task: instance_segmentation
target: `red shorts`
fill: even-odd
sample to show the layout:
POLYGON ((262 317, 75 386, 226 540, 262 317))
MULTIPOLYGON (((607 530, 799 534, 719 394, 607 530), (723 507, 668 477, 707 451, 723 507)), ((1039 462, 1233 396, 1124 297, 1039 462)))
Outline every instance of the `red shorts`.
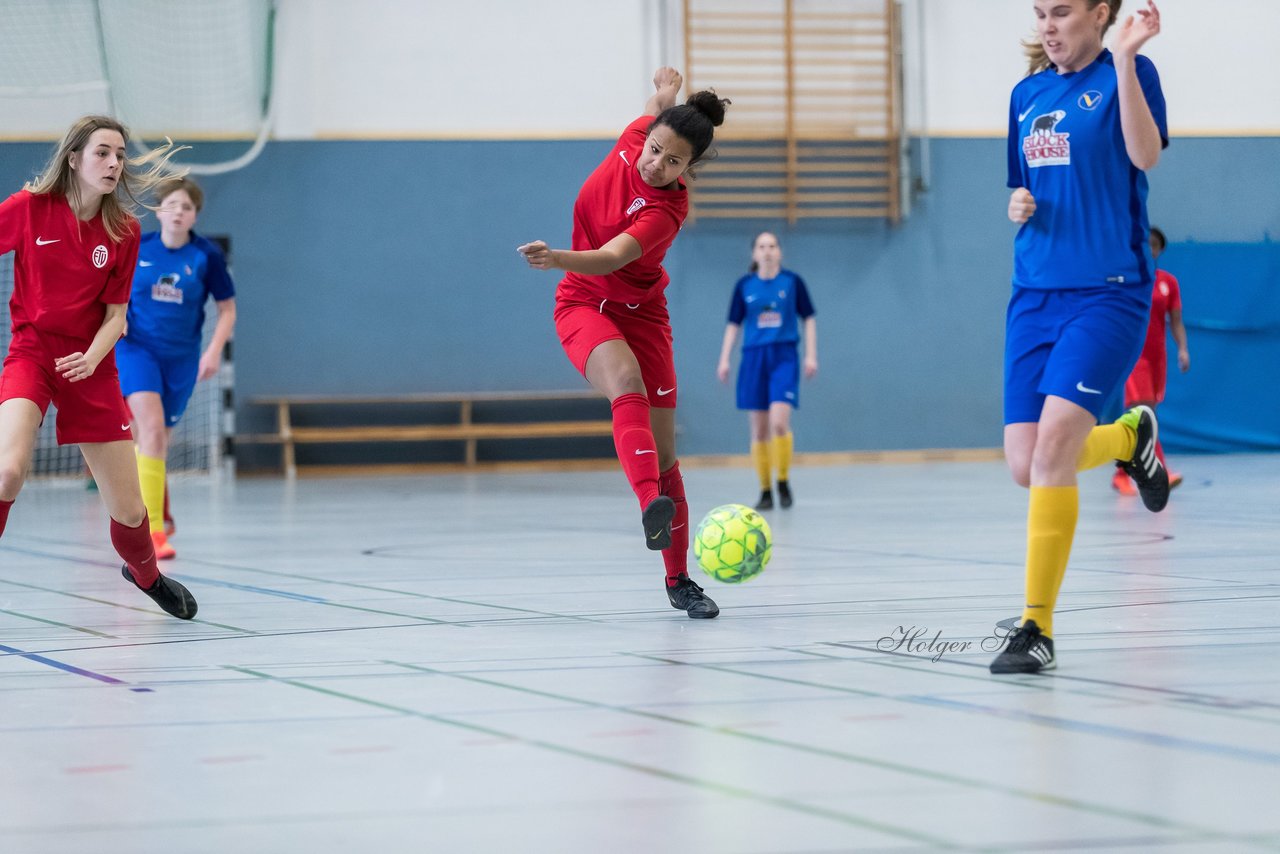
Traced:
POLYGON ((1125 385, 1125 397, 1126 407, 1142 402, 1157 404, 1164 400, 1166 389, 1166 366, 1158 365, 1144 357, 1139 359, 1125 385))
POLYGON ((593 350, 606 341, 623 339, 637 359, 650 404, 656 408, 675 408, 677 395, 671 329, 665 299, 632 305, 605 300, 590 303, 571 299, 557 298, 554 316, 557 333, 568 358, 584 377, 588 358, 593 350))
POLYGON ((14 336, 0 372, 0 402, 12 399, 27 399, 35 403, 44 416, 51 402, 57 409, 56 432, 59 445, 131 440, 130 417, 121 394, 113 352, 108 353, 89 378, 73 383, 61 378, 54 370, 54 359, 86 350, 90 343, 81 339, 36 332, 28 327, 14 336))

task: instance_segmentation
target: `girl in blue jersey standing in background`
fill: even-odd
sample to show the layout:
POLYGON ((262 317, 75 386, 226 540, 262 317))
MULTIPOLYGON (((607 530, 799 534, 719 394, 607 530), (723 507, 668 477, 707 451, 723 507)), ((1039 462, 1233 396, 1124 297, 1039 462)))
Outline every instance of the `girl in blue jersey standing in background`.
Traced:
POLYGON ((1012 90, 1008 141, 1009 219, 1022 225, 1015 240, 1015 268, 1006 326, 1004 441, 1006 459, 1017 484, 1030 488, 1026 566, 1026 603, 1021 623, 990 667, 992 673, 1034 673, 1054 667, 1053 612, 1070 553, 1078 512, 1077 472, 1116 460, 1124 461, 1148 509, 1160 511, 1168 500, 1168 476, 1155 454, 1157 427, 1151 408, 1134 407, 1112 425, 1096 425, 1105 400, 1123 382, 1142 351, 1156 269, 1148 246, 1147 171, 1156 165, 1168 139, 1164 100, 1156 68, 1137 51, 1160 31, 1160 14, 1152 1, 1119 26, 1110 51, 1103 47, 1103 37, 1116 20, 1122 0, 1034 0, 1036 39, 1027 46, 1030 74, 1012 90))
POLYGON ((140 482, 151 525, 151 536, 158 559, 171 559, 177 554, 166 536, 166 459, 171 432, 184 413, 197 381, 212 378, 219 370, 223 348, 233 332, 236 317, 235 292, 221 249, 192 230, 203 204, 203 192, 195 182, 182 176, 161 181, 156 190, 160 230, 142 236, 129 304, 126 331, 115 348, 121 385, 132 415, 140 482), (218 318, 208 346, 200 351, 206 304, 210 296, 215 302, 218 318))
POLYGON ((794 446, 790 424, 791 412, 798 404, 800 369, 797 352, 801 321, 804 329, 803 375, 808 379, 816 375, 818 369, 815 313, 806 285, 798 275, 781 267, 782 254, 776 234, 762 231, 753 242, 751 272, 737 281, 731 301, 717 372, 720 382, 727 382, 730 371, 730 358, 739 330, 743 330, 743 348, 737 386, 737 407, 749 413, 752 458, 758 473, 762 491, 756 510, 773 509, 772 474, 776 470, 779 499, 782 508, 790 507, 793 500, 789 480, 789 467, 794 446))

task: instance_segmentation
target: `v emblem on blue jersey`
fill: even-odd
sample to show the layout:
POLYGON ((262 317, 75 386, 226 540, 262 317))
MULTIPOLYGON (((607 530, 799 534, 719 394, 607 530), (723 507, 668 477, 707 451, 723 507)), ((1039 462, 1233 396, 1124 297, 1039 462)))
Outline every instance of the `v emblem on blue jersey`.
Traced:
POLYGON ((1081 95, 1077 103, 1080 108, 1087 111, 1091 111, 1097 108, 1101 104, 1103 97, 1102 93, 1096 90, 1089 90, 1081 95))

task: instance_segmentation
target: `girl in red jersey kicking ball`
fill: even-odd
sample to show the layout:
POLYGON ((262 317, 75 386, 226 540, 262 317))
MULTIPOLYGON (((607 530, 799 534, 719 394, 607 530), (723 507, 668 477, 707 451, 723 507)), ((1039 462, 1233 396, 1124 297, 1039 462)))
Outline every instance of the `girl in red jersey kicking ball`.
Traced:
POLYGON ((67 131, 41 177, 0 204, 0 253, 15 251, 11 345, 0 372, 0 535, 28 473, 39 428, 50 402, 56 407, 58 444, 79 444, 109 513, 111 541, 125 562, 121 573, 173 617, 192 619, 198 606, 186 587, 159 573, 140 490, 128 414, 120 389, 112 351, 123 330, 140 235, 139 223, 130 211, 137 192, 155 184, 174 149, 171 144, 137 161, 126 158, 127 130, 110 117, 92 116, 81 119, 67 131), (134 168, 148 166, 145 173, 134 175, 134 168))
POLYGON ((674 102, 683 82, 677 70, 665 66, 654 74, 655 93, 647 101, 643 115, 629 124, 603 161, 582 186, 575 205, 572 250, 551 249, 541 240, 518 247, 532 268, 565 270, 557 291, 554 319, 563 348, 576 368, 611 401, 614 441, 619 460, 640 504, 646 545, 663 553, 669 602, 693 618, 715 618, 720 609, 687 574, 689 515, 675 448, 675 411, 677 392, 670 323, 663 291, 670 280, 661 262, 687 216, 688 202, 683 177, 705 157, 729 102, 710 91, 695 92, 682 106, 674 102))

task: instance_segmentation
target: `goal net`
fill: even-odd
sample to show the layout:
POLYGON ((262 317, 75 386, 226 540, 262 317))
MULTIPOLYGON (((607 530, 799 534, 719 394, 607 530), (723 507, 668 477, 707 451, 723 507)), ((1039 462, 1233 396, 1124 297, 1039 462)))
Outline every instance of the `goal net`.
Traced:
POLYGON ((232 141, 233 145, 201 146, 179 153, 174 164, 197 174, 214 174, 240 168, 255 159, 270 133, 274 2, 265 0, 0 0, 0 113, 6 117, 6 134, 54 139, 79 116, 92 113, 112 114, 129 126, 138 145, 141 140, 232 141))

